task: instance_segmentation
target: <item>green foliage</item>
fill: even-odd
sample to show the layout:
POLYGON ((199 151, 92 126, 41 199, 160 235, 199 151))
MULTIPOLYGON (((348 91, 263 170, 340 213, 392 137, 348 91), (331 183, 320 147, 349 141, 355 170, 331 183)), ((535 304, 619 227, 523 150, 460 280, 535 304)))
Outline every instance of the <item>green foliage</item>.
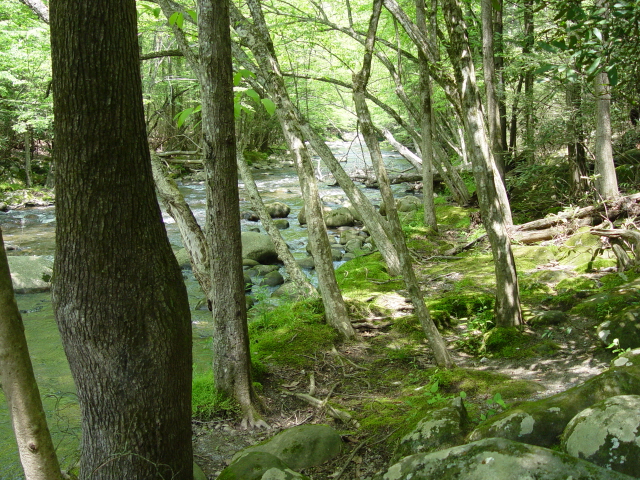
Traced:
POLYGON ((501 392, 496 392, 493 397, 486 400, 486 403, 489 408, 486 412, 480 415, 480 419, 483 421, 499 412, 498 407, 503 408, 501 409, 506 409, 506 405, 502 398, 501 392))
POLYGON ((226 416, 238 413, 238 407, 234 402, 216 390, 213 378, 213 374, 210 370, 208 373, 195 375, 192 381, 192 413, 194 418, 205 421, 218 416, 226 416))
POLYGON ((319 299, 311 299, 292 303, 284 304, 273 309, 264 311, 249 323, 249 333, 251 344, 252 358, 264 364, 275 364, 299 367, 311 366, 314 360, 312 356, 316 352, 329 349, 338 339, 338 335, 335 329, 326 324, 324 320, 324 309, 322 303, 319 299))

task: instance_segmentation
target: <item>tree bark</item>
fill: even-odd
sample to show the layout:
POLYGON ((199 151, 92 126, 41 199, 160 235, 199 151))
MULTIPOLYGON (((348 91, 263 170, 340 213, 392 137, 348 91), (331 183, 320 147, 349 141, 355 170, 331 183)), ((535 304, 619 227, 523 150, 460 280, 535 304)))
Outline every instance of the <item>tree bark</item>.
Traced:
POLYGON ((596 189, 598 193, 603 199, 607 199, 615 197, 619 195, 617 179, 613 158, 610 110, 611 98, 609 80, 606 72, 602 72, 597 74, 594 80, 594 88, 596 99, 596 135, 595 137, 596 189))
MULTIPOLYGON (((434 200, 434 179, 433 168, 435 161, 434 144, 434 137, 432 95, 432 88, 427 57, 419 50, 419 85, 421 105, 420 113, 421 141, 420 147, 422 158, 423 192, 424 220, 425 225, 437 232, 438 228, 434 200)), ((424 0, 416 0, 416 24, 425 36, 429 36, 426 18, 426 8, 424 0)), ((434 43, 434 35, 431 35, 431 43, 434 43)), ((436 12, 431 12, 434 19, 436 12)))
POLYGON ((32 186, 31 171, 31 163, 32 159, 31 150, 32 137, 30 128, 27 128, 24 134, 25 154, 25 175, 26 179, 25 184, 28 189, 32 186))
POLYGON ((248 426, 265 425, 260 419, 256 408, 257 398, 252 386, 251 365, 242 261, 242 247, 240 229, 240 220, 233 95, 231 44, 228 0, 200 0, 198 4, 199 57, 201 73, 201 96, 204 157, 207 191, 207 220, 206 233, 210 254, 213 324, 213 370, 216 389, 238 402, 243 412, 243 423, 248 426))
POLYGON ((365 53, 362 69, 354 75, 353 82, 354 87, 353 96, 360 126, 372 159, 379 182, 381 195, 385 204, 393 240, 396 246, 401 263, 403 279, 408 290, 418 318, 433 351, 438 365, 447 368, 451 368, 455 366, 443 340, 429 314, 413 268, 410 255, 405 242, 394 199, 388 180, 376 134, 366 102, 365 93, 370 74, 371 60, 377 27, 383 0, 374 0, 373 11, 370 21, 368 33, 365 43, 365 53))
POLYGON ((30 8, 40 19, 46 23, 49 23, 49 14, 48 7, 40 0, 19 0, 24 4, 30 8))
POLYGON ((586 161, 584 143, 584 135, 582 131, 581 106, 581 84, 577 82, 572 82, 567 85, 566 90, 566 100, 568 112, 567 131, 568 140, 567 151, 570 175, 569 180, 572 193, 576 195, 587 190, 588 186, 587 180, 588 172, 586 161))
MULTIPOLYGON (((534 86, 534 67, 528 67, 524 75, 525 118, 524 154, 529 164, 532 164, 535 158, 535 115, 534 94, 533 90, 534 86)), ((524 11, 523 20, 525 37, 522 52, 525 58, 532 53, 534 44, 534 21, 533 8, 534 10, 533 0, 524 0, 524 11)))
POLYGON ((169 244, 154 191, 143 109, 135 1, 131 0, 105 0, 98 3, 79 0, 52 0, 50 5, 57 176, 56 181, 56 248, 52 294, 55 316, 76 386, 82 417, 82 452, 80 470, 81 479, 112 480, 128 478, 192 480, 191 405, 192 336, 188 299, 182 276, 169 244))
POLYGON ((275 52, 262 12, 260 4, 255 0, 249 0, 248 3, 254 23, 253 29, 240 13, 232 5, 234 29, 253 52, 267 82, 265 87, 276 104, 276 112, 286 141, 295 163, 300 181, 307 214, 310 246, 315 262, 319 285, 328 323, 338 330, 340 334, 346 338, 355 337, 355 332, 351 326, 345 304, 335 278, 330 247, 326 233, 321 204, 310 155, 304 143, 299 121, 295 112, 295 108, 288 95, 275 52))
POLYGON ((463 107, 465 127, 471 146, 470 152, 483 222, 490 240, 494 260, 496 276, 496 303, 495 308, 496 324, 500 326, 516 326, 522 324, 522 318, 515 261, 511 249, 507 228, 510 223, 504 216, 505 209, 501 204, 502 197, 498 195, 497 187, 503 183, 495 178, 495 168, 487 141, 480 104, 479 92, 477 88, 473 63, 459 0, 444 0, 443 5, 444 15, 450 35, 450 45, 451 59, 458 82, 463 107))
POLYGON ((0 228, 0 385, 6 399, 25 477, 29 480, 61 480, 62 478, 54 447, 47 424, 39 391, 30 359, 21 316, 14 295, 8 262, 0 228))

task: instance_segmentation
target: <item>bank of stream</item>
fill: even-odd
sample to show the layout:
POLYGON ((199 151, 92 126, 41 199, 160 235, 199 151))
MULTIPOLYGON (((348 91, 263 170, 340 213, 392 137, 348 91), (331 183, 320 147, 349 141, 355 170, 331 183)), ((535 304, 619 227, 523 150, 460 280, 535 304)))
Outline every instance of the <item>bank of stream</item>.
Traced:
MULTIPOLYGON (((67 469, 77 461, 80 436, 80 417, 74 386, 55 322, 49 292, 16 295, 23 319, 33 365, 53 438, 62 466, 67 469)), ((9 255, 30 255, 53 256, 55 248, 55 207, 16 208, 0 214, 0 223, 9 255)), ((306 256, 306 229, 298 225, 297 216, 303 205, 299 184, 294 168, 286 163, 274 167, 266 163, 255 166, 254 175, 265 202, 281 201, 292 209, 289 218, 290 228, 280 231, 297 259, 306 256)), ((203 295, 190 270, 182 270, 192 307, 194 374, 206 373, 211 363, 211 340, 212 322, 210 312, 202 306, 203 295)), ((0 480, 14 480, 23 478, 9 416, 3 394, 0 390, 0 480)), ((355 143, 336 142, 329 145, 342 160, 346 170, 364 169, 370 163, 356 141, 355 143)), ((206 202, 205 184, 197 180, 181 183, 180 188, 200 224, 204 225, 206 202)), ((342 190, 335 186, 327 170, 318 161, 317 168, 321 195, 328 206, 336 207, 346 198, 342 190)), ((171 217, 163 213, 169 239, 176 250, 182 246, 179 233, 171 217)), ((384 152, 389 168, 399 171, 407 170, 409 164, 395 152, 384 152)), ((241 210, 252 210, 241 185, 241 210)), ((259 223, 241 220, 243 230, 259 227, 259 223)), ((366 193, 375 203, 379 203, 377 190, 367 189, 366 193)), ((403 194, 401 186, 395 186, 397 194, 403 194)), ((257 295, 265 299, 269 292, 262 292, 257 295)))

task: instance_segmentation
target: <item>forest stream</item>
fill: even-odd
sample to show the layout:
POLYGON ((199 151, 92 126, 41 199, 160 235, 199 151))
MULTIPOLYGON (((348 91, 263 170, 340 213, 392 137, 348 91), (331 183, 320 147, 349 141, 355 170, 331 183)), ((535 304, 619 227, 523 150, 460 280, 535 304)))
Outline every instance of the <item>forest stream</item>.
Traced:
MULTIPOLYGON (((80 419, 73 381, 66 361, 53 315, 50 293, 15 295, 23 318, 32 361, 50 428, 61 465, 71 465, 77 457, 80 437, 80 419)), ((0 215, 1 224, 9 255, 38 255, 53 256, 55 248, 55 207, 49 207, 15 209, 0 215)), ((292 209, 289 216, 290 228, 280 231, 296 258, 305 256, 306 230, 298 225, 297 216, 303 205, 298 179, 292 166, 279 170, 254 169, 255 180, 265 202, 281 201, 292 209)), ((202 373, 211 367, 211 338, 212 323, 210 312, 205 308, 199 307, 203 298, 200 288, 190 270, 183 270, 192 309, 194 372, 202 373)), ((23 477, 10 419, 2 392, 0 392, 0 480, 15 480, 23 477)), ((347 171, 364 168, 371 163, 358 144, 354 142, 331 142, 330 146, 347 171)), ((184 182, 180 188, 200 224, 204 225, 206 201, 204 182, 184 182)), ((331 186, 333 182, 328 172, 315 161, 320 193, 328 206, 337 207, 336 199, 347 199, 339 187, 331 186)), ((409 163, 394 151, 382 153, 391 171, 402 171, 408 169, 409 163)), ((181 247, 179 232, 172 218, 163 211, 163 217, 171 244, 176 249, 181 247)), ((241 211, 252 210, 240 182, 241 211)), ((379 191, 374 189, 366 189, 366 193, 375 204, 379 204, 379 191)), ((258 227, 259 223, 241 220, 242 230, 258 227)), ((403 186, 396 185, 396 195, 403 195, 403 186)))

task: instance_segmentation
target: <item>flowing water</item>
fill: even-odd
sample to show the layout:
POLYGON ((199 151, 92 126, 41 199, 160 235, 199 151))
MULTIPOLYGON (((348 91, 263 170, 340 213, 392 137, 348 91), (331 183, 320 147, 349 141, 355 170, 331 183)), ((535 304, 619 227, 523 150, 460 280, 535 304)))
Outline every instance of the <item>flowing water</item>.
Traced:
MULTIPOLYGON (((62 467, 67 468, 77 461, 80 436, 80 418, 75 389, 54 319, 49 293, 16 295, 23 320, 33 365, 53 439, 62 467)), ((55 244, 55 207, 17 209, 0 214, 0 223, 9 255, 40 255, 53 256, 55 244)), ((280 201, 292 208, 289 216, 290 228, 280 232, 297 258, 305 257, 306 229, 299 226, 296 218, 303 205, 298 179, 293 168, 273 170, 258 170, 254 172, 256 182, 265 202, 280 201)), ((212 323, 210 313, 201 307, 203 294, 190 271, 183 271, 192 309, 194 367, 197 372, 205 372, 209 367, 212 355, 211 346, 212 323)), ((14 480, 23 478, 16 445, 4 397, 0 389, 0 480, 14 480)), ((336 141, 330 145, 335 154, 342 159, 346 170, 363 169, 370 165, 367 154, 356 144, 336 141)), ((204 183, 181 184, 180 188, 200 224, 204 226, 206 201, 204 183)), ((332 181, 326 168, 318 163, 316 169, 320 184, 320 192, 328 205, 336 206, 341 198, 347 200, 341 188, 329 185, 332 181)), ((179 233, 172 218, 163 212, 163 216, 170 241, 177 249, 181 246, 179 233)), ((384 152, 385 160, 393 169, 402 170, 407 169, 408 163, 395 153, 384 152)), ((243 185, 240 184, 241 210, 250 210, 251 206, 243 196, 243 185)), ((365 192, 375 203, 379 203, 379 192, 369 189, 365 192)), ((242 229, 256 228, 259 224, 242 220, 242 229)))

